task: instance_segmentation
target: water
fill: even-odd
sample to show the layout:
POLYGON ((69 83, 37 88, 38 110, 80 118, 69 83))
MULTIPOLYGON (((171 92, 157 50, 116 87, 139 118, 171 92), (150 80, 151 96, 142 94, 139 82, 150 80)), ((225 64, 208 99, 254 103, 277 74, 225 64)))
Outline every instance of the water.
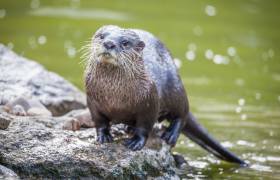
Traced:
POLYGON ((97 28, 105 24, 115 24, 121 26, 145 29, 155 34, 168 46, 175 58, 190 99, 191 109, 205 127, 224 145, 251 164, 249 168, 240 168, 232 164, 221 162, 184 137, 180 138, 174 151, 183 153, 192 167, 193 171, 186 171, 185 177, 200 179, 280 179, 280 65, 279 61, 280 47, 280 2, 276 0, 263 1, 257 0, 240 0, 223 2, 217 1, 188 0, 176 1, 128 1, 82 1, 76 0, 62 1, 23 0, 19 1, 1 0, 0 5, 0 41, 22 55, 38 61, 50 70, 55 71, 83 89, 83 68, 79 63, 81 55, 78 50, 87 42, 97 28))

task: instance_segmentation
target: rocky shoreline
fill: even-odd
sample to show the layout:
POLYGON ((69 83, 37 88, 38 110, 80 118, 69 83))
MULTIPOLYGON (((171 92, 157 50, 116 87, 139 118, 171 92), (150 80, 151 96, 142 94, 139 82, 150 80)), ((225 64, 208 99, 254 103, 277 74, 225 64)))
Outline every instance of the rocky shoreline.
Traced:
POLYGON ((178 172, 174 158, 170 151, 170 147, 160 140, 157 135, 161 132, 160 128, 155 129, 153 137, 149 139, 147 146, 140 151, 134 152, 127 149, 122 145, 122 140, 128 136, 123 125, 113 126, 112 131, 115 140, 114 143, 100 145, 95 140, 95 132, 94 125, 90 120, 89 113, 86 107, 85 94, 70 83, 55 73, 47 71, 44 67, 37 63, 17 55, 6 47, 0 44, 0 148, 0 178, 29 178, 33 179, 42 178, 77 178, 100 179, 179 179, 178 172), (17 98, 22 98, 19 104, 17 98), (42 111, 43 106, 46 110, 42 111), (44 113, 47 111, 51 113, 44 113))

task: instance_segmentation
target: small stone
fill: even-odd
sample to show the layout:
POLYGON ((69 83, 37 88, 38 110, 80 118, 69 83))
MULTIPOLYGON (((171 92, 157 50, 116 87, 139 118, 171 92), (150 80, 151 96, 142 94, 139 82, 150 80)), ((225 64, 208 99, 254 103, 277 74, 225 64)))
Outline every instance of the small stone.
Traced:
POLYGON ((4 116, 1 112, 0 115, 0 129, 4 130, 8 128, 10 123, 11 123, 12 119, 11 121, 11 118, 4 116))
POLYGON ((185 166, 189 165, 188 164, 184 157, 181 155, 177 154, 173 154, 173 157, 175 161, 177 167, 181 169, 185 166))

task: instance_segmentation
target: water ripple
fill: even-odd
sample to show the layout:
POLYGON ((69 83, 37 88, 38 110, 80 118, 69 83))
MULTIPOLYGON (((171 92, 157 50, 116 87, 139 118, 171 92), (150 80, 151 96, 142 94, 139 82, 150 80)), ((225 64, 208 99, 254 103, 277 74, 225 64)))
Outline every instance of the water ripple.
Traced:
POLYGON ((112 20, 125 21, 131 19, 132 16, 126 13, 111 11, 112 10, 98 9, 78 9, 66 7, 59 7, 61 8, 53 7, 44 7, 42 8, 34 9, 29 12, 30 15, 38 16, 57 17, 64 17, 74 19, 108 19, 112 20))

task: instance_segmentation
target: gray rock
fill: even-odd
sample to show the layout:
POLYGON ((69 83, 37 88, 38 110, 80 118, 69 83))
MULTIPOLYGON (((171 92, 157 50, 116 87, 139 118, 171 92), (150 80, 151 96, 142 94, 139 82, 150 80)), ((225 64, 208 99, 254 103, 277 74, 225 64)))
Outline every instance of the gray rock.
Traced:
MULTIPOLYGON (((88 108, 86 109, 84 109, 74 110, 70 112, 63 116, 71 117, 72 119, 76 119, 77 123, 78 121, 79 123, 80 128, 90 128, 95 127, 95 125, 93 121, 92 122, 92 118, 89 110, 88 108)), ((73 129, 72 127, 72 130, 80 130, 78 129, 73 129)), ((67 128, 65 129, 69 129, 71 128, 67 128)))
POLYGON ((1 165, 0 166, 0 179, 18 179, 18 177, 16 173, 10 169, 7 168, 1 165))
POLYGON ((112 143, 100 145, 95 140, 95 128, 78 131, 68 131, 56 128, 57 122, 66 117, 44 117, 30 116, 23 117, 15 116, 2 112, 3 117, 11 118, 13 119, 9 127, 5 130, 0 130, 0 163, 16 172, 20 178, 50 178, 54 179, 61 178, 78 178, 101 179, 146 179, 150 178, 163 179, 180 179, 176 174, 176 167, 174 159, 170 152, 170 147, 158 138, 150 138, 146 146, 140 151, 134 152, 127 149, 122 145, 122 140, 127 137, 122 126, 113 126, 112 131, 115 141, 112 143))
POLYGON ((51 112, 43 105, 41 104, 39 100, 22 97, 18 97, 18 98, 8 102, 3 108, 5 111, 11 114, 22 116, 35 116, 39 115, 48 116, 52 116, 51 112))
POLYGON ((74 109, 78 109, 85 108, 86 104, 85 95, 79 90, 67 81, 58 75, 52 72, 47 71, 46 69, 39 64, 33 61, 31 61, 16 54, 0 43, 0 100, 0 105, 3 105, 14 99, 18 97, 25 97, 36 98, 52 112, 55 116, 64 114, 74 109))

